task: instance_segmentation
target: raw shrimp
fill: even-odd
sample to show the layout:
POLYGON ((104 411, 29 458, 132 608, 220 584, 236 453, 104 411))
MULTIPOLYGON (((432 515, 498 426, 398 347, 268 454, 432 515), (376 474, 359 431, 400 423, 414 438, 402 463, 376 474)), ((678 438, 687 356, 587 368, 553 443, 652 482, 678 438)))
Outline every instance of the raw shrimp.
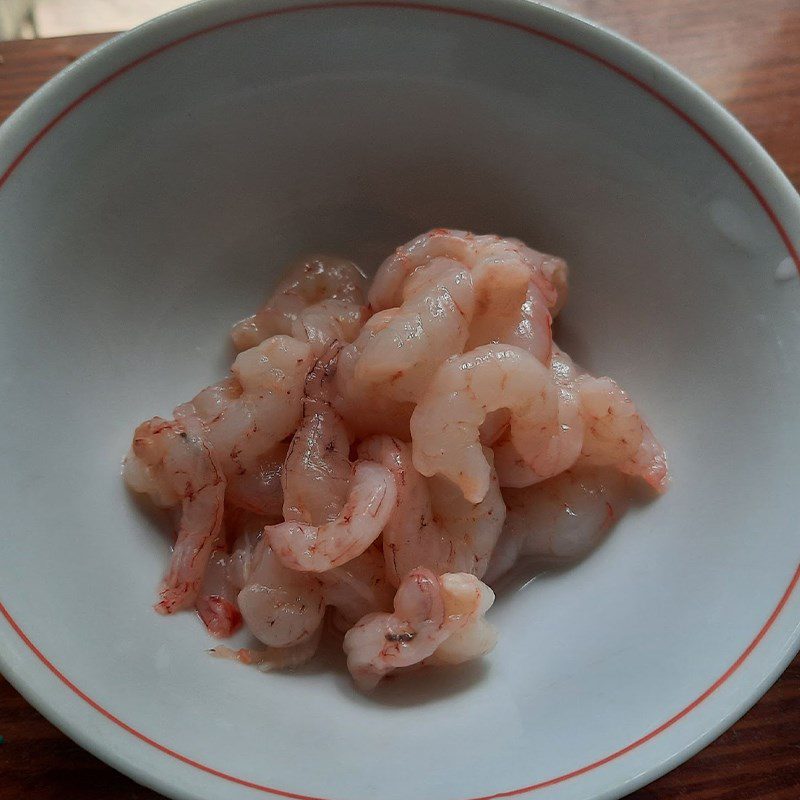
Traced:
POLYGON ((288 567, 297 570, 320 572, 339 566, 361 554, 380 534, 393 510, 396 500, 396 487, 391 473, 384 467, 369 461, 359 461, 353 466, 347 499, 337 518, 330 522, 317 526, 301 522, 286 522, 266 528, 265 533, 280 560, 288 567))
POLYGON ((291 333, 294 338, 309 342, 313 353, 318 356, 322 354, 336 341, 345 343, 354 341, 369 316, 369 311, 366 306, 333 299, 319 302, 303 310, 292 325, 291 333))
POLYGON ((394 613, 369 613, 345 634, 344 645, 348 667, 358 687, 366 692, 373 689, 383 677, 398 669, 407 668, 431 658, 448 638, 458 632, 465 633, 451 650, 443 649, 440 663, 457 663, 487 652, 494 644, 494 639, 482 624, 472 637, 467 633, 468 625, 476 625, 493 601, 493 592, 472 575, 443 575, 440 579, 428 569, 416 568, 403 578, 394 599, 394 613))
POLYGON ((242 618, 236 603, 236 590, 228 579, 228 553, 224 550, 215 550, 209 560, 196 602, 196 609, 208 632, 221 639, 229 636, 241 625, 242 618))
POLYGON ((508 571, 521 556, 530 557, 543 566, 562 566, 582 558, 594 549, 614 522, 624 513, 628 502, 626 478, 613 468, 592 467, 576 467, 534 486, 517 489, 504 489, 503 493, 508 509, 504 528, 496 547, 485 580, 492 583, 508 571))
POLYGON ((228 482, 226 499, 229 504, 275 518, 279 516, 282 508, 281 471, 287 448, 280 440, 291 433, 300 415, 303 383, 312 359, 310 346, 285 336, 277 336, 238 356, 232 368, 233 377, 207 387, 190 401, 177 407, 174 413, 177 420, 199 419, 203 423, 205 440, 217 451, 228 482))
POLYGON ((182 404, 175 408, 173 414, 176 419, 185 419, 191 417, 196 417, 204 423, 210 422, 216 418, 230 402, 241 396, 242 392, 241 384, 234 378, 227 378, 200 391, 192 400, 182 404))
POLYGON ((546 446, 540 452, 524 454, 512 443, 509 429, 494 443, 495 463, 501 487, 519 487, 528 486, 555 475, 572 466, 580 455, 584 439, 584 424, 579 393, 575 385, 577 371, 571 359, 555 346, 549 366, 558 390, 558 425, 546 446))
POLYGON ((492 282, 502 273, 516 273, 516 279, 508 278, 509 298, 516 291, 519 303, 523 302, 528 281, 534 279, 554 317, 565 301, 567 268, 563 260, 532 250, 516 239, 506 239, 492 235, 477 236, 469 232, 439 228, 430 231, 400 247, 378 269, 368 295, 371 307, 375 312, 400 305, 404 282, 420 267, 441 256, 460 262, 472 273, 476 294, 491 303, 492 282))
POLYGON ((382 548, 374 543, 359 556, 334 569, 318 573, 318 577, 322 584, 326 604, 334 608, 333 624, 343 633, 365 615, 372 612, 391 610, 394 589, 387 579, 382 548))
POLYGON ((161 613, 168 614, 193 604, 200 586, 207 563, 218 537, 222 523, 226 482, 220 462, 192 426, 156 417, 143 423, 135 430, 131 451, 124 462, 123 476, 133 490, 147 492, 161 505, 181 504, 181 516, 170 566, 160 591, 160 600, 155 609, 161 613))
POLYGON ((343 632, 348 665, 358 687, 371 690, 386 674, 432 664, 457 664, 481 656, 494 646, 496 634, 484 618, 495 597, 485 582, 501 577, 520 556, 544 565, 569 563, 590 552, 624 508, 631 474, 664 492, 668 479, 665 453, 625 393, 612 380, 583 374, 552 340, 552 323, 567 298, 567 266, 564 260, 535 251, 517 239, 439 228, 403 245, 380 266, 366 303, 361 273, 350 261, 317 255, 295 262, 262 308, 231 330, 238 353, 229 375, 176 408, 173 422, 156 418, 139 426, 123 469, 126 483, 179 517, 175 550, 157 608, 164 614, 193 604, 212 636, 228 636, 242 623, 262 644, 244 649, 216 648, 213 654, 268 670, 296 666, 313 657, 324 631, 343 632))
POLYGON ((248 465, 244 472, 235 472, 229 476, 225 500, 232 506, 271 518, 272 523, 281 516, 284 501, 281 482, 288 446, 280 441, 264 454, 248 465))
POLYGON ((235 589, 237 593, 244 587, 250 574, 255 556, 258 552, 256 548, 263 537, 263 529, 268 522, 258 515, 251 514, 247 512, 240 512, 235 514, 233 522, 228 524, 229 530, 229 539, 233 539, 231 550, 227 563, 227 580, 235 589))
POLYGON ((660 494, 667 490, 670 478, 666 453, 663 447, 657 440, 651 430, 643 421, 643 434, 641 442, 632 458, 617 466, 623 473, 642 478, 648 484, 660 494))
POLYGON ((394 599, 394 613, 369 613, 347 632, 343 640, 348 668, 356 683, 363 690, 372 690, 383 677, 396 669, 413 665, 432 655, 444 637, 445 610, 439 581, 436 575, 428 569, 420 568, 412 571, 402 580, 394 599))
POLYGON ((486 571, 492 551, 502 529, 506 511, 493 463, 494 459, 491 449, 483 448, 483 454, 490 467, 490 482, 488 491, 481 502, 474 504, 465 499, 460 488, 446 478, 439 475, 431 476, 428 480, 432 504, 434 530, 429 538, 425 538, 422 530, 417 564, 434 564, 438 575, 447 572, 468 573, 480 578, 486 571))
POLYGON ((580 459, 580 464, 598 466, 613 465, 625 473, 643 478, 650 486, 660 492, 666 491, 669 478, 665 452, 639 414, 635 406, 628 396, 612 379, 606 377, 598 378, 583 374, 577 380, 576 385, 580 396, 581 412, 585 425, 585 431, 580 459))
MULTIPOLYGON (((481 577, 485 571, 493 548, 503 526, 505 510, 496 475, 492 469, 490 488, 484 500, 476 505, 466 501, 458 487, 445 478, 437 476, 427 479, 420 475, 412 463, 411 446, 394 438, 383 435, 371 437, 360 444, 358 450, 359 457, 380 462, 392 472, 397 486, 397 503, 382 536, 387 576, 392 585, 398 586, 402 577, 415 567, 423 566, 439 574, 450 572, 465 572, 481 577)), ((483 455, 492 463, 492 451, 486 448, 483 455)))
MULTIPOLYGON (((352 473, 350 461, 350 438, 341 418, 328 402, 330 380, 334 372, 338 348, 333 347, 317 362, 306 380, 303 419, 292 442, 284 473, 284 517, 287 522, 298 521, 320 527, 336 519, 346 502, 352 473)), ((326 604, 336 608, 334 622, 344 632, 366 613, 390 608, 393 591, 386 580, 383 557, 380 547, 373 545, 343 565, 317 574, 323 585, 326 604)))
POLYGON ((403 290, 403 302, 383 327, 368 339, 355 366, 354 377, 358 387, 375 392, 375 386, 396 401, 417 401, 438 367, 449 356, 461 353, 468 336, 475 303, 471 276, 464 267, 449 259, 436 257, 406 281, 403 290))
POLYGON ((250 470, 256 474, 255 481, 262 468, 262 461, 277 444, 294 431, 301 417, 304 380, 314 360, 309 345, 286 336, 276 336, 238 355, 232 367, 232 372, 241 387, 241 394, 225 403, 217 415, 205 423, 205 437, 219 456, 227 476, 243 476, 250 470))
POLYGON ((315 654, 319 644, 324 626, 320 624, 313 634, 296 645, 285 647, 269 647, 261 649, 243 648, 236 650, 220 645, 209 652, 216 657, 234 660, 247 665, 255 665, 261 672, 267 672, 278 669, 292 669, 307 663, 315 654))
POLYGON ((234 326, 231 333, 234 344, 240 351, 256 346, 269 337, 280 334, 297 335, 310 321, 303 322, 301 318, 307 310, 316 304, 332 300, 340 303, 340 313, 359 315, 364 304, 363 279, 357 267, 351 262, 339 258, 327 256, 311 256, 292 263, 271 297, 258 313, 241 321, 234 326))
POLYGON ((306 381, 304 418, 292 442, 284 476, 284 523, 266 528, 266 534, 280 559, 293 569, 321 572, 337 567, 361 554, 377 538, 391 513, 396 497, 395 482, 390 472, 377 464, 363 461, 351 466, 349 459, 350 439, 341 417, 328 402, 329 386, 338 352, 334 348, 317 362, 306 381))
POLYGON ((451 632, 424 663, 429 664, 439 664, 456 665, 485 655, 493 649, 497 640, 497 630, 485 620, 485 614, 493 604, 495 596, 491 588, 470 574, 458 573, 442 574, 439 579, 445 608, 446 626, 451 632))
POLYGON ((263 537, 256 545, 250 557, 243 587, 238 595, 238 605, 246 625, 255 637, 270 647, 289 647, 299 644, 314 635, 322 621, 325 610, 322 586, 315 576, 286 568, 263 537))
POLYGON ((282 479, 284 500, 283 515, 286 522, 301 522, 317 526, 334 521, 346 502, 351 474, 350 453, 350 436, 338 412, 328 403, 329 385, 339 350, 333 347, 317 362, 306 380, 302 420, 292 440, 286 460, 282 479))
POLYGON ((397 308, 377 314, 370 318, 355 341, 341 349, 336 360, 335 373, 332 379, 331 402, 344 419, 349 429, 359 438, 375 433, 386 433, 406 439, 410 438, 409 423, 414 406, 409 402, 400 402, 384 393, 381 386, 362 386, 354 377, 361 356, 371 340, 380 335, 391 323, 397 313, 397 308))
POLYGON ((534 281, 542 293, 552 317, 556 318, 566 303, 568 296, 568 266, 565 260, 559 257, 538 251, 531 248, 518 239, 509 239, 508 241, 518 246, 523 254, 526 262, 531 268, 534 281))
POLYGON ((490 343, 501 343, 517 346, 528 351, 543 364, 549 364, 552 347, 552 317, 543 294, 532 279, 521 302, 503 309, 498 309, 484 316, 482 326, 472 326, 467 348, 472 349, 480 345, 490 343))
POLYGON ((557 388, 549 370, 526 351, 516 347, 485 345, 458 357, 453 357, 440 367, 412 416, 411 423, 414 466, 424 475, 442 474, 458 485, 469 502, 480 503, 489 491, 491 467, 484 454, 479 439, 479 429, 488 412, 501 408, 510 409, 510 439, 519 452, 533 459, 546 448, 558 425, 557 388))

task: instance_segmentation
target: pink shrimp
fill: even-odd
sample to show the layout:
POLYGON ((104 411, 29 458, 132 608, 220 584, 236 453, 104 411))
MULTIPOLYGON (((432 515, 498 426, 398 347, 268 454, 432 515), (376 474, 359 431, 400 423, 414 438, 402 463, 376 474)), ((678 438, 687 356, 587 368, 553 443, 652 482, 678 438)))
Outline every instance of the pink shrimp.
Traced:
POLYGON ((383 552, 379 545, 373 544, 359 556, 336 568, 316 574, 322 584, 326 604, 336 610, 332 618, 334 626, 344 633, 365 615, 372 612, 387 611, 391 609, 394 589, 387 579, 383 552))
POLYGON ((606 377, 598 378, 583 374, 575 382, 580 396, 581 412, 586 427, 579 464, 595 466, 615 466, 624 473, 640 477, 658 492, 666 491, 669 481, 668 466, 664 449, 657 441, 628 396, 612 379, 606 377))
POLYGON ((181 516, 171 563, 160 592, 161 598, 155 610, 167 614, 194 604, 210 556, 219 535, 223 514, 226 482, 222 468, 216 456, 193 427, 156 417, 141 424, 135 431, 131 452, 126 458, 123 474, 130 487, 136 491, 145 491, 161 504, 172 498, 181 505, 181 516))
POLYGON ((531 249, 518 240, 491 235, 477 235, 464 231, 439 228, 430 231, 403 245, 384 261, 376 274, 368 294, 372 310, 377 311, 399 306, 405 281, 419 268, 438 258, 446 258, 461 263, 472 273, 477 296, 487 302, 486 314, 478 314, 478 318, 490 320, 492 316, 489 306, 499 302, 502 308, 516 294, 518 301, 517 308, 523 302, 528 281, 533 280, 543 296, 552 315, 556 316, 566 300, 567 266, 563 260, 531 249), (503 272, 503 292, 492 298, 492 285, 503 272), (509 278, 514 272, 517 277, 509 278))
POLYGON ((369 319, 354 342, 341 348, 337 356, 330 391, 330 401, 342 417, 357 439, 375 433, 388 433, 403 438, 409 438, 409 422, 414 407, 411 402, 401 401, 387 395, 380 385, 365 385, 355 377, 361 357, 372 341, 381 336, 393 323, 398 314, 397 308, 376 314, 369 319))
POLYGON ((443 258, 433 260, 406 281, 403 291, 403 303, 388 320, 365 344, 355 367, 354 377, 358 386, 372 392, 377 389, 398 402, 418 400, 438 367, 449 356, 461 353, 468 336, 475 304, 472 280, 468 272, 458 263, 443 258))
POLYGON ((551 373, 558 390, 558 424, 544 447, 537 451, 529 452, 520 451, 511 440, 510 429, 506 428, 493 443, 495 454, 495 464, 501 487, 517 487, 528 486, 558 474, 573 465, 579 457, 583 443, 585 427, 581 409, 580 395, 576 387, 577 371, 571 359, 558 348, 554 346, 550 364, 551 373))
POLYGON ((557 388, 550 371, 525 350, 512 346, 485 345, 446 362, 440 367, 414 412, 411 421, 414 466, 424 475, 441 474, 459 486, 468 502, 480 503, 489 491, 491 468, 480 443, 480 428, 489 412, 502 408, 510 409, 510 438, 516 448, 529 457, 535 457, 546 449, 558 425, 557 388))
POLYGON ((236 348, 241 351, 256 346, 269 337, 284 334, 319 343, 313 348, 317 353, 325 349, 333 339, 357 333, 366 316, 362 276, 354 263, 336 257, 312 255, 292 263, 270 298, 258 313, 237 323, 230 332, 236 348))
POLYGON ((484 654, 494 646, 495 638, 493 630, 485 623, 483 616, 493 602, 494 594, 474 576, 460 574, 444 575, 439 578, 427 568, 416 568, 404 577, 394 597, 394 613, 372 613, 364 617, 345 634, 344 645, 349 670, 359 688, 364 691, 370 691, 389 673, 421 663, 459 663, 484 654), (442 646, 448 639, 459 633, 450 648, 442 646))
POLYGON ((502 489, 508 509, 505 524, 484 579, 491 584, 508 571, 520 557, 527 557, 543 567, 568 565, 584 557, 598 545, 611 526, 624 512, 628 503, 626 478, 618 471, 608 467, 577 466, 532 487, 502 489))
POLYGON ((228 553, 224 550, 215 550, 210 559, 196 601, 196 610, 211 635, 221 638, 227 638, 241 626, 242 618, 236 603, 236 590, 228 579, 228 553))
MULTIPOLYGON (((471 573, 481 578, 486 569, 493 549, 504 523, 505 508, 496 476, 492 469, 489 492, 477 506, 465 500, 457 486, 445 478, 437 476, 426 479, 413 466, 411 446, 389 436, 375 436, 363 441, 358 448, 359 456, 381 463, 393 473, 397 487, 396 507, 384 529, 382 539, 388 580, 397 587, 402 577, 417 566, 429 568, 437 574, 452 572, 471 573)), ((489 463, 493 461, 492 451, 487 448, 483 452, 489 463)))
POLYGON ((254 546, 246 564, 244 584, 237 597, 238 605, 246 625, 252 634, 269 647, 285 648, 297 645, 314 635, 321 623, 325 612, 325 604, 321 585, 315 576, 286 568, 276 556, 266 538, 262 537, 254 546))
POLYGON ((347 500, 336 519, 318 526, 300 522, 286 522, 266 528, 265 533, 280 560, 291 569, 314 572, 322 572, 341 565, 364 552, 380 534, 393 510, 396 499, 396 488, 391 473, 385 468, 370 461, 359 461, 353 466, 347 500))

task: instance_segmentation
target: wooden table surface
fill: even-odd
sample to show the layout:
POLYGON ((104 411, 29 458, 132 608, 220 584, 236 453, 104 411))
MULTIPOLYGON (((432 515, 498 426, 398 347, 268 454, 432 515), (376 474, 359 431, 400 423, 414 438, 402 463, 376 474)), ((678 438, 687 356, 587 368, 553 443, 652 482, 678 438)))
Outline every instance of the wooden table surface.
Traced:
MULTIPOLYGON (((729 108, 764 145, 796 185, 800 187, 800 0, 559 0, 558 5, 598 21, 641 43, 686 73, 729 108)), ((638 800, 796 800, 800 797, 800 657, 769 692, 739 723, 690 761, 631 797, 638 800)), ((0 800, 50 800, 155 800, 160 796, 142 788, 80 749, 32 709, 5 681, 0 681, 0 800)), ((49 77, 109 36, 89 35, 37 41, 0 42, 0 122, 49 77)))

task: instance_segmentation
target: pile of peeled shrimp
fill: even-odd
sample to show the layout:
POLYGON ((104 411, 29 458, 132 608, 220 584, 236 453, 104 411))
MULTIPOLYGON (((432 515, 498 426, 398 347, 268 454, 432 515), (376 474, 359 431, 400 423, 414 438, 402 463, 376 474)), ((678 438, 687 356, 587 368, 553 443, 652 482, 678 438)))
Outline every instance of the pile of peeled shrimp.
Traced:
POLYGON ((163 615, 194 607, 213 636, 228 637, 243 623, 260 645, 238 649, 218 647, 213 652, 267 669, 300 665, 314 655, 324 628, 341 633, 349 670, 360 689, 372 689, 385 675, 422 664, 458 664, 489 652, 497 635, 484 616, 495 598, 490 586, 521 557, 558 564, 586 555, 625 508, 625 483, 633 475, 661 493, 668 483, 666 455, 626 394, 612 379, 583 373, 553 341, 550 326, 567 299, 567 265, 563 260, 534 251, 518 240, 437 228, 400 247, 380 266, 367 294, 357 266, 339 258, 315 257, 293 264, 264 307, 232 328, 233 343, 238 351, 229 376, 175 409, 173 419, 152 418, 138 426, 123 467, 127 485, 174 513, 177 538, 156 609, 163 615))

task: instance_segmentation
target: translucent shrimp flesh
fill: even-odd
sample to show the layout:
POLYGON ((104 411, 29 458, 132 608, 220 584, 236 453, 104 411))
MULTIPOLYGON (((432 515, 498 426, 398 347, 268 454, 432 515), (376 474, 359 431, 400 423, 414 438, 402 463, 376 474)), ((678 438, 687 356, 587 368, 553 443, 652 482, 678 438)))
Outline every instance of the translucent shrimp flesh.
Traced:
POLYGON ((461 634, 452 649, 442 649, 441 662, 456 663, 484 654, 494 646, 494 638, 485 626, 483 616, 493 602, 494 596, 491 590, 472 575, 445 575, 438 577, 429 569, 417 568, 404 577, 395 595, 393 613, 372 613, 362 618, 345 634, 344 645, 348 668, 358 687, 365 692, 374 689, 383 677, 397 670, 413 666, 433 657, 450 636, 461 634), (472 637, 468 629, 473 626, 476 630, 472 637))
POLYGON ((336 359, 335 373, 332 379, 331 398, 332 403, 357 439, 376 433, 386 433, 406 439, 410 438, 409 425, 414 406, 411 402, 399 401, 384 392, 380 384, 365 386, 356 379, 356 371, 363 353, 373 339, 379 336, 391 324, 398 312, 394 309, 376 314, 369 319, 354 342, 341 348, 336 359))
POLYGON ((481 502, 489 490, 491 469, 480 444, 480 428, 488 413, 503 408, 510 410, 509 429, 510 440, 519 452, 533 459, 546 449, 558 426, 558 392, 550 371, 526 351, 513 346, 485 345, 460 356, 451 358, 440 367, 412 415, 411 426, 414 465, 422 475, 441 474, 459 486, 467 500, 473 503, 481 502))
MULTIPOLYGON (((518 240, 491 235, 480 236, 464 231, 439 228, 434 229, 399 247, 378 269, 368 294, 370 305, 374 312, 399 306, 402 299, 403 284, 416 270, 436 258, 444 257, 461 263, 471 272, 478 272, 474 280, 477 293, 489 299, 492 278, 501 274, 505 283, 507 274, 521 266, 527 269, 526 277, 534 280, 544 295, 554 317, 566 301, 567 273, 566 263, 561 259, 532 250, 518 240), (500 263, 501 270, 494 269, 494 265, 500 263)), ((521 279, 517 285, 521 292, 518 299, 522 302, 528 280, 521 279)))
POLYGON ((196 610, 210 634, 219 638, 226 638, 236 631, 242 623, 242 617, 237 604, 236 589, 228 578, 228 565, 229 555, 223 548, 213 552, 207 566, 196 602, 196 610))
POLYGON ((613 524, 626 511, 629 490, 624 476, 614 468, 577 466, 554 477, 529 487, 504 489, 503 494, 507 507, 507 514, 503 531, 495 549, 485 579, 492 584, 510 569, 520 557, 529 557, 542 567, 561 566, 579 560, 595 548, 613 524))
POLYGON ((553 341, 553 322, 566 302, 568 271, 564 260, 532 249, 519 240, 438 227, 399 247, 379 268, 366 298, 362 274, 353 262, 330 256, 311 256, 294 262, 261 309, 232 328, 237 354, 229 374, 174 409, 172 421, 155 417, 137 428, 122 471, 127 484, 173 514, 178 534, 156 608, 161 614, 194 607, 211 637, 227 638, 241 626, 258 642, 241 648, 216 646, 213 655, 270 670, 296 667, 312 658, 321 642, 341 638, 355 686, 368 692, 389 674, 430 666, 449 666, 480 657, 493 648, 497 633, 485 618, 495 596, 486 583, 498 580, 523 558, 526 570, 567 565, 591 553, 625 509, 634 477, 662 493, 669 483, 666 453, 626 393, 612 379, 583 373, 553 341))
POLYGON ((496 468, 501 487, 522 487, 531 485, 558 474, 573 465, 581 454, 585 428, 579 391, 576 386, 577 371, 571 359, 555 346, 550 359, 550 368, 558 393, 558 424, 544 447, 537 451, 520 450, 511 439, 510 427, 506 427, 502 434, 493 441, 496 468))
POLYGON ((255 546, 244 584, 237 597, 238 606, 245 623, 252 634, 263 643, 271 647, 283 648, 297 645, 314 635, 323 620, 325 607, 322 585, 315 576, 285 567, 264 536, 255 546))
MULTIPOLYGON (((396 507, 383 531, 382 539, 387 577, 393 586, 398 586, 402 577, 417 566, 426 567, 438 575, 451 572, 469 573, 481 578, 485 572, 493 549, 504 523, 505 509, 496 474, 492 469, 489 492, 479 504, 469 503, 455 484, 442 477, 425 478, 415 469, 412 460, 411 446, 392 437, 383 435, 367 438, 358 447, 359 456, 382 464, 392 472, 397 488, 396 507)), ((493 459, 492 451, 485 447, 484 454, 490 464, 493 459)))
POLYGON ((257 346, 267 338, 281 334, 294 336, 312 342, 319 341, 319 347, 312 348, 317 352, 327 347, 334 338, 356 334, 366 315, 364 303, 363 277, 354 263, 339 258, 319 255, 302 259, 292 264, 268 301, 256 314, 240 321, 232 328, 231 335, 235 346, 240 351, 257 346))
POLYGON ((171 562, 160 591, 160 600, 155 608, 161 613, 168 614, 193 604, 201 584, 206 566, 219 536, 223 517, 226 482, 220 462, 195 429, 156 417, 139 425, 134 435, 131 451, 125 460, 123 474, 131 490, 148 493, 160 505, 180 505, 181 513, 171 562))
POLYGON ((289 568, 309 572, 322 572, 340 566, 364 552, 380 534, 388 520, 396 501, 396 487, 391 473, 384 467, 369 461, 360 461, 353 464, 347 499, 336 520, 317 526, 294 521, 267 527, 265 533, 279 559, 289 568))
POLYGON ((464 267, 448 259, 437 258, 418 270, 404 285, 402 304, 380 329, 368 339, 355 366, 354 377, 357 386, 370 392, 377 387, 395 401, 417 401, 440 364, 449 356, 461 353, 467 340, 475 304, 472 279, 464 267))
POLYGON ((641 417, 628 395, 609 377, 595 378, 588 375, 581 375, 576 382, 580 397, 581 411, 585 427, 580 463, 585 465, 600 466, 613 465, 626 474, 640 477, 659 493, 665 491, 668 485, 668 470, 665 452, 641 417))

